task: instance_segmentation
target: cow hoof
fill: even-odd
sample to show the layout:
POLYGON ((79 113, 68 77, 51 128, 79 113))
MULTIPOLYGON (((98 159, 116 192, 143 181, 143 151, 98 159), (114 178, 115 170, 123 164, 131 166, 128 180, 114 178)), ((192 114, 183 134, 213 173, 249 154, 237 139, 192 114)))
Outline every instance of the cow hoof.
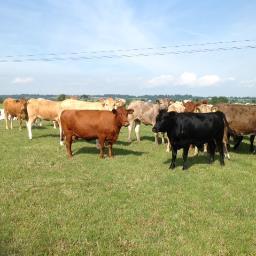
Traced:
POLYGON ((62 141, 60 141, 60 146, 63 146, 64 144, 64 142, 62 141))
POLYGON ((185 171, 188 169, 188 166, 183 166, 182 170, 185 171))
POLYGON ((170 169, 174 169, 175 168, 175 164, 171 164, 169 168, 170 169))

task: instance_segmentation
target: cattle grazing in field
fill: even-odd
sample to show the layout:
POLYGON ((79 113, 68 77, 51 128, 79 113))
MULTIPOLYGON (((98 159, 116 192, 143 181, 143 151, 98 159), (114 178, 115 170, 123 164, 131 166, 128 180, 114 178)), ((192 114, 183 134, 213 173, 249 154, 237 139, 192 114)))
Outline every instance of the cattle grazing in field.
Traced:
POLYGON ((256 105, 251 105, 231 104, 217 104, 212 108, 216 111, 217 110, 224 112, 226 116, 226 118, 232 131, 231 135, 239 137, 240 135, 240 138, 238 142, 235 146, 236 149, 239 145, 244 135, 252 135, 250 139, 250 144, 251 142, 250 148, 253 152, 253 145, 254 137, 252 136, 256 135, 256 105))
MULTIPOLYGON (((150 125, 154 126, 154 125, 156 121, 156 117, 159 113, 160 107, 159 103, 155 103, 140 101, 133 101, 128 105, 128 109, 133 109, 134 111, 133 113, 128 115, 129 124, 128 129, 128 142, 131 142, 131 133, 134 125, 134 127, 137 141, 139 142, 140 140, 140 126, 142 122, 145 125, 150 125)), ((158 136, 159 135, 155 134, 155 143, 158 143, 158 136)))
POLYGON ((175 168, 175 163, 178 149, 183 148, 183 170, 187 169, 187 160, 189 148, 190 144, 200 147, 205 143, 208 143, 208 148, 210 155, 210 163, 214 160, 216 145, 218 149, 220 154, 220 161, 221 165, 224 165, 223 138, 224 130, 224 126, 227 125, 226 121, 225 116, 222 112, 208 113, 181 113, 161 111, 160 112, 156 119, 156 123, 152 130, 154 132, 167 132, 167 135, 171 143, 172 149, 172 159, 171 163, 170 168, 175 168))
MULTIPOLYGON (((43 120, 53 121, 55 125, 58 124, 60 132, 60 137, 62 133, 62 128, 60 124, 60 115, 63 110, 71 109, 92 110, 112 110, 115 106, 115 101, 110 99, 104 100, 99 101, 101 102, 89 102, 72 99, 67 99, 63 101, 54 101, 43 99, 29 99, 27 108, 28 112, 28 122, 27 124, 29 139, 32 139, 32 124, 39 118, 43 120)), ((62 145, 61 139, 60 144, 62 145)))
POLYGON ((19 121, 19 128, 21 131, 22 127, 22 120, 27 120, 27 101, 24 99, 18 99, 18 100, 10 98, 6 98, 3 103, 5 119, 6 127, 6 129, 9 129, 9 121, 8 119, 10 118, 11 127, 10 127, 12 130, 13 126, 13 119, 16 117, 19 121))
POLYGON ((68 157, 71 158, 72 156, 71 146, 73 137, 79 138, 83 138, 87 140, 97 139, 99 140, 100 158, 104 158, 104 146, 106 141, 108 143, 109 151, 109 157, 113 157, 112 146, 116 141, 118 137, 120 130, 122 126, 128 126, 129 124, 127 116, 133 112, 132 108, 127 110, 123 107, 121 107, 110 111, 86 110, 64 110, 61 114, 60 118, 63 131, 62 138, 65 137, 65 141, 68 157))

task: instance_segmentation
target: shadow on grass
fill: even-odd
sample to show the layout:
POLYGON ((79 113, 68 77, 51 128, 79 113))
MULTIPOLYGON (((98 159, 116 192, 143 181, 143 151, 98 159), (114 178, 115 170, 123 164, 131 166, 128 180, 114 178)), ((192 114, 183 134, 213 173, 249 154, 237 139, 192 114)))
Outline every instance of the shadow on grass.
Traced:
MULTIPOLYGON (((231 144, 230 147, 229 152, 233 153, 242 154, 252 154, 252 152, 250 150, 250 144, 246 143, 243 140, 238 147, 237 149, 234 149, 234 144, 231 144)), ((255 150, 255 145, 254 148, 255 150)))
MULTIPOLYGON (((209 156, 210 155, 206 154, 205 155, 201 153, 203 155, 195 156, 189 156, 187 162, 188 169, 194 165, 201 164, 210 165, 209 162, 209 156)), ((179 168, 183 166, 183 160, 182 156, 178 156, 176 160, 176 166, 174 170, 178 167, 179 168)), ((171 163, 171 156, 170 158, 162 163, 170 165, 171 163)), ((214 163, 215 161, 219 162, 219 153, 215 154, 215 158, 214 163)), ((224 161, 229 161, 225 159, 224 161)))
POLYGON ((44 134, 42 135, 38 135, 33 137, 33 139, 36 138, 34 139, 38 138, 51 137, 58 137, 59 139, 60 135, 58 134, 44 134))
MULTIPOLYGON (((147 152, 136 151, 125 149, 120 148, 113 146, 113 154, 116 155, 133 155, 140 156, 144 154, 147 154, 147 152)), ((98 155, 99 153, 99 149, 98 149, 94 146, 95 147, 86 146, 85 147, 81 147, 80 149, 73 151, 73 155, 86 154, 94 154, 98 155)), ((108 153, 108 147, 105 147, 104 152, 107 153, 108 153)))

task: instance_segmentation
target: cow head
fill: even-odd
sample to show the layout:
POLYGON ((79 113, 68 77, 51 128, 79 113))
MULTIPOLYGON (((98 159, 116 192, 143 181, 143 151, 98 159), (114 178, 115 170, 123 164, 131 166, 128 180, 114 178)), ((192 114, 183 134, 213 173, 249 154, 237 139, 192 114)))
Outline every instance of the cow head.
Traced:
POLYGON ((156 118, 156 122, 152 129, 152 130, 154 133, 161 132, 166 132, 167 130, 168 120, 171 115, 175 114, 175 112, 168 112, 165 110, 160 110, 159 113, 156 118))
POLYGON ((162 109, 168 109, 168 106, 173 103, 173 101, 167 98, 160 98, 162 99, 157 99, 156 102, 158 104, 161 110, 162 109))
POLYGON ((120 107, 125 106, 126 102, 126 100, 124 99, 115 99, 115 105, 117 108, 120 107))
POLYGON ((27 100, 22 98, 22 99, 19 100, 20 108, 20 115, 21 119, 26 120, 28 119, 27 106, 27 100))
POLYGON ((125 109, 124 107, 120 107, 116 109, 111 110, 113 111, 111 112, 116 115, 117 122, 121 125, 119 126, 128 126, 129 124, 128 117, 127 119, 128 115, 128 114, 132 114, 135 111, 132 109, 125 109))

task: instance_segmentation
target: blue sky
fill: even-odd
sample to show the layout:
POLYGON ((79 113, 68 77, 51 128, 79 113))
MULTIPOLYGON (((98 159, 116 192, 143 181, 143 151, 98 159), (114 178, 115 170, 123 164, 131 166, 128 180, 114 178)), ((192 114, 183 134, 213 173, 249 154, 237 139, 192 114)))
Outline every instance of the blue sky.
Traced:
MULTIPOLYGON (((110 0, 96 0, 92 1, 74 0, 51 0, 31 1, 7 0, 1 2, 0 9, 0 59, 7 59, 3 56, 31 54, 95 51, 100 50, 158 47, 168 45, 192 44, 208 42, 240 40, 248 39, 256 40, 256 1, 242 0, 229 0, 225 1, 213 0, 182 1, 110 0)), ((147 94, 190 94, 202 96, 256 96, 256 49, 245 49, 238 51, 230 51, 158 56, 106 59, 97 59, 73 61, 69 60, 49 62, 38 61, 17 63, 13 62, 0 62, 0 94, 38 93, 43 94, 93 94, 114 93, 138 95, 147 94)), ((242 43, 242 45, 256 45, 256 42, 242 43)), ((234 44, 225 44, 224 46, 234 46, 234 44)), ((193 49, 203 48, 195 45, 193 49)))

